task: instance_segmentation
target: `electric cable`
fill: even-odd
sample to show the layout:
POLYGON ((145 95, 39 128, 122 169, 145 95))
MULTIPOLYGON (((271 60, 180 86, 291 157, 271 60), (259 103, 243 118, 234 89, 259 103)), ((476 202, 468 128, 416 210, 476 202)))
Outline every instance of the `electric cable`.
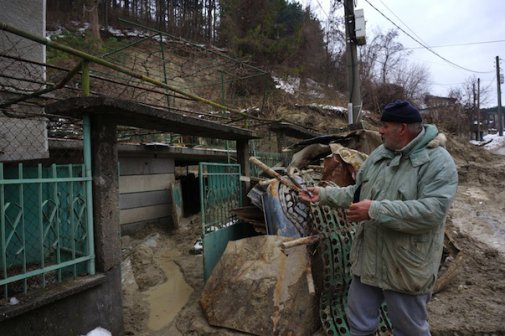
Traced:
POLYGON ((381 0, 379 0, 385 8, 389 10, 398 21, 402 23, 408 30, 422 42, 425 44, 427 44, 426 42, 422 40, 422 38, 413 31, 401 18, 397 15, 381 0))
POLYGON ((368 4, 386 19, 402 32, 420 45, 432 53, 446 62, 456 67, 469 72, 486 74, 484 73, 490 73, 493 71, 478 71, 470 69, 467 68, 457 64, 444 57, 430 48, 430 47, 420 41, 407 32, 388 17, 381 11, 373 5, 371 4, 369 0, 365 0, 368 4))
MULTIPOLYGON (((464 46, 473 45, 486 44, 497 43, 501 43, 505 42, 505 40, 493 40, 491 41, 480 41, 476 42, 460 43, 443 45, 431 46, 428 47, 431 48, 440 48, 449 47, 464 46)), ((408 50, 415 49, 422 49, 425 47, 408 47, 404 49, 410 49, 408 50)))

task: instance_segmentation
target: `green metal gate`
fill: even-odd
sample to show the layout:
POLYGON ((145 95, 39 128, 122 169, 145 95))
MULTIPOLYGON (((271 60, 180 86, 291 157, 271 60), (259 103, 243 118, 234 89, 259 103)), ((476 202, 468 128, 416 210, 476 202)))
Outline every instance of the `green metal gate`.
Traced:
POLYGON ((239 164, 199 163, 199 179, 200 191, 202 234, 204 267, 204 280, 207 280, 218 261, 224 251, 229 240, 237 239, 247 235, 247 230, 230 211, 233 209, 242 205, 242 195, 240 181, 241 170, 239 164))

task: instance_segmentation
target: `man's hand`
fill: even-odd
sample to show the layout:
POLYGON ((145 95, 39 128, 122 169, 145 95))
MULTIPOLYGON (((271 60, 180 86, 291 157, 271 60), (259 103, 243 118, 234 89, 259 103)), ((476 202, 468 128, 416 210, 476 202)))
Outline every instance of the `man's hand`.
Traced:
POLYGON ((347 219, 354 222, 362 221, 370 219, 368 212, 372 202, 371 200, 366 199, 359 202, 351 204, 349 208, 346 212, 347 216, 347 219))
POLYGON ((300 191, 298 195, 300 198, 301 199, 307 202, 316 202, 319 200, 319 196, 320 188, 318 187, 308 187, 304 190, 300 191))

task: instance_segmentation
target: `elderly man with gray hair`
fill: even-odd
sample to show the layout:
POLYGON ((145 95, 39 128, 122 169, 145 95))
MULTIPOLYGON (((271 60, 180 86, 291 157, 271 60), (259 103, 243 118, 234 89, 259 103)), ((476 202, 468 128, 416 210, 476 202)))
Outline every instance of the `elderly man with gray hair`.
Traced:
POLYGON ((443 250, 444 228, 447 214, 457 189, 458 177, 455 163, 450 155, 437 139, 438 131, 434 125, 423 125, 419 111, 409 101, 397 100, 385 106, 381 116, 382 126, 378 129, 384 143, 373 151, 358 172, 355 185, 344 187, 311 187, 298 195, 307 202, 314 202, 347 209, 347 219, 359 223, 351 251, 351 266, 352 278, 348 298, 347 317, 352 336, 363 336, 374 335, 378 325, 380 306, 385 300, 395 336, 414 335, 419 336, 430 335, 427 313, 427 306, 437 275, 443 250))

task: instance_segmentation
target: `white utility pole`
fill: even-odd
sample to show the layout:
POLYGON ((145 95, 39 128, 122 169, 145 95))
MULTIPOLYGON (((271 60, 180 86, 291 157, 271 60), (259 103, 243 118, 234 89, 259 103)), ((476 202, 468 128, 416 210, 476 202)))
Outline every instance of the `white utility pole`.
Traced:
POLYGON ((503 115, 501 109, 501 85, 503 82, 503 77, 500 76, 500 67, 499 60, 500 62, 499 56, 496 56, 496 64, 497 84, 497 99, 498 105, 497 109, 498 117, 498 126, 499 136, 503 136, 503 115))

